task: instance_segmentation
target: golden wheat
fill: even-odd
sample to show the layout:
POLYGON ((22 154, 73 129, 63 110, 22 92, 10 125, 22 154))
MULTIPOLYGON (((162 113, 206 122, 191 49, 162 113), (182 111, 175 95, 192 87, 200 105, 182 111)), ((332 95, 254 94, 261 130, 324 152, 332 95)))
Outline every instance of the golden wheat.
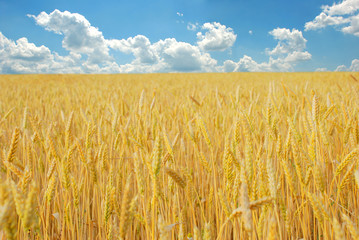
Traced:
POLYGON ((358 239, 359 193, 359 124, 358 108, 359 96, 358 73, 234 73, 230 74, 160 74, 136 75, 0 75, 0 238, 12 239, 206 239, 358 239))

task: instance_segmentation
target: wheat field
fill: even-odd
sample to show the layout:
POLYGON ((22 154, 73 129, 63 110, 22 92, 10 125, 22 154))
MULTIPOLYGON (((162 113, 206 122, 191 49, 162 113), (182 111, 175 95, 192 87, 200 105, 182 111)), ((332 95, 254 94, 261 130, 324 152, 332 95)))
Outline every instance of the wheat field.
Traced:
POLYGON ((0 75, 0 239, 7 239, 271 239, 359 239, 359 114, 359 73, 233 73, 227 74, 77 75, 0 75))

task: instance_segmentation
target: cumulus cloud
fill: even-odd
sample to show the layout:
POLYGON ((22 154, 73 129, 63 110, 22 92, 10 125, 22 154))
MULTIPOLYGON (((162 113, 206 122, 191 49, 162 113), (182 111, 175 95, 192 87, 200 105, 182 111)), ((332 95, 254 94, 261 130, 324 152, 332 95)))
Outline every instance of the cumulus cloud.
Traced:
POLYGON ((188 43, 182 42, 178 42, 173 38, 171 39, 161 40, 154 45, 154 47, 159 54, 160 52, 160 57, 168 64, 169 68, 175 71, 209 71, 215 67, 217 63, 217 61, 211 58, 211 56, 207 53, 202 53, 199 48, 188 43))
POLYGON ((306 61, 311 59, 311 55, 310 53, 306 51, 305 52, 297 51, 293 51, 295 52, 288 53, 284 60, 289 63, 294 63, 302 61, 306 61))
POLYGON ((254 60, 250 56, 244 55, 238 62, 228 61, 225 62, 222 70, 226 72, 226 71, 237 72, 259 72, 280 71, 291 71, 294 67, 288 62, 284 59, 280 58, 275 59, 271 57, 270 56, 268 62, 265 62, 259 63, 254 60))
POLYGON ((107 45, 113 49, 129 54, 132 53, 135 57, 137 62, 139 63, 146 64, 152 64, 158 61, 155 50, 153 48, 148 38, 142 35, 137 35, 137 36, 126 39, 116 40, 118 39, 111 40, 107 40, 107 45))
MULTIPOLYGON (((65 72, 88 73, 119 72, 160 72, 199 71, 213 71, 217 63, 209 54, 202 51, 198 46, 183 42, 179 42, 173 38, 164 39, 152 44, 146 36, 140 35, 126 39, 106 39, 101 32, 95 27, 83 16, 77 13, 72 13, 65 11, 54 10, 50 13, 42 12, 37 15, 27 15, 31 18, 35 20, 36 24, 43 27, 47 30, 63 36, 62 47, 70 52, 67 56, 61 56, 44 46, 37 47, 34 43, 29 43, 26 38, 21 38, 15 42, 0 34, 1 68, 1 73, 36 73, 65 72), (111 55, 111 51, 117 51, 134 55, 134 60, 130 63, 119 66, 111 55)), ((177 16, 183 16, 183 14, 178 12, 177 16)), ((194 26, 198 26, 197 22, 194 26)))
POLYGON ((269 32, 278 43, 272 50, 268 50, 266 51, 269 56, 268 62, 259 63, 254 60, 249 56, 245 55, 237 62, 229 61, 225 61, 222 67, 218 68, 222 71, 252 71, 256 72, 273 71, 291 71, 298 62, 310 60, 311 58, 311 54, 305 50, 307 40, 303 37, 302 32, 296 29, 277 28, 269 32))
POLYGON ((61 56, 44 46, 37 46, 24 38, 13 41, 0 34, 0 69, 2 73, 42 73, 63 72, 86 73, 129 72, 189 72, 230 71, 290 71, 297 62, 309 60, 311 56, 306 50, 306 40, 303 36, 301 31, 282 28, 277 28, 269 32, 278 43, 273 49, 266 51, 270 59, 266 62, 258 63, 249 56, 245 55, 237 62, 230 60, 225 61, 222 66, 217 66, 217 61, 210 56, 209 51, 223 51, 233 46, 237 36, 232 29, 219 23, 204 23, 200 28, 198 23, 192 25, 193 29, 201 28, 197 35, 197 43, 193 45, 189 43, 178 41, 174 38, 166 38, 153 43, 145 36, 139 35, 125 39, 108 39, 82 15, 65 11, 54 10, 50 13, 41 12, 38 16, 30 15, 38 25, 43 27, 47 30, 63 36, 62 47, 70 52, 67 56, 61 56), (126 64, 118 65, 110 53, 117 51, 126 54, 133 55, 134 59, 126 64))
POLYGON ((359 13, 358 15, 351 17, 351 21, 350 25, 342 28, 342 31, 345 33, 352 34, 358 37, 359 37, 359 13))
POLYGON ((317 16, 316 16, 314 20, 306 23, 305 26, 305 31, 312 30, 316 30, 324 28, 328 26, 333 26, 345 33, 352 34, 359 37, 359 0, 344 0, 339 3, 335 3, 331 6, 327 5, 322 6, 322 12, 317 16))
POLYGON ((331 6, 326 5, 322 7, 323 11, 329 14, 330 15, 341 15, 352 14, 356 12, 359 8, 359 1, 357 0, 345 0, 340 3, 335 3, 331 6))
POLYGON ((153 43, 145 36, 139 35, 125 39, 106 39, 98 29, 92 26, 86 18, 79 14, 56 10, 49 14, 43 12, 36 16, 30 15, 38 24, 47 30, 63 36, 62 46, 70 53, 66 56, 61 56, 44 46, 36 46, 25 38, 21 38, 15 42, 0 34, 0 72, 5 73, 51 73, 55 72, 64 73, 70 72, 79 73, 104 73, 111 72, 116 73, 141 72, 190 72, 231 71, 290 71, 297 62, 311 59, 311 55, 305 51, 306 41, 301 32, 295 29, 291 30, 278 28, 269 33, 279 42, 273 49, 267 51, 269 58, 268 62, 258 63, 249 56, 245 55, 237 62, 226 60, 222 66, 217 66, 217 61, 210 56, 209 51, 223 51, 233 46, 236 36, 232 29, 218 23, 206 23, 201 26, 202 32, 197 33, 198 42, 194 45, 189 43, 178 41, 174 38, 167 38, 153 43), (117 51, 126 54, 133 55, 134 59, 127 64, 119 65, 114 61, 111 53, 117 51))
POLYGON ((0 32, 0 36, 1 56, 3 59, 6 56, 10 57, 14 59, 18 59, 24 61, 46 61, 50 58, 51 54, 51 52, 47 47, 43 46, 38 47, 34 44, 28 42, 27 38, 23 38, 25 37, 19 39, 15 42, 8 39, 0 32))
POLYGON ((146 36, 139 35, 132 38, 117 40, 109 40, 108 44, 111 48, 128 54, 132 53, 135 58, 132 62, 121 67, 121 71, 126 72, 180 72, 203 71, 213 71, 217 63, 209 54, 201 51, 198 46, 196 46, 183 42, 179 42, 173 38, 164 39, 152 44, 146 36))
POLYGON ((83 16, 77 13, 71 13, 67 11, 62 12, 58 10, 54 10, 52 13, 48 14, 45 11, 36 16, 32 15, 27 15, 34 19, 38 25, 43 27, 47 30, 63 36, 62 46, 68 51, 81 54, 86 54, 88 57, 89 64, 96 64, 105 63, 113 59, 109 56, 109 49, 102 33, 98 29, 91 25, 89 21, 83 16))
MULTIPOLYGON (((68 58, 75 55, 81 58, 80 69, 83 72, 168 72, 193 71, 214 71, 217 61, 214 59, 198 45, 193 45, 183 42, 179 42, 173 38, 169 38, 153 43, 145 36, 139 35, 125 39, 106 39, 100 30, 95 27, 83 16, 77 13, 72 13, 65 11, 54 10, 50 13, 42 12, 38 15, 27 15, 33 18, 38 25, 43 27, 47 30, 63 36, 62 46, 71 53, 68 58), (124 53, 133 55, 134 59, 132 62, 118 66, 111 54, 111 51, 119 51, 124 53)), ((223 45, 234 45, 228 42, 228 36, 233 34, 233 30, 218 23, 213 24, 204 24, 203 29, 208 31, 202 40, 204 48, 214 50, 216 48, 220 51, 226 47, 223 45), (210 42, 211 35, 220 40, 217 46, 210 42), (220 39, 216 35, 219 35, 220 39)), ((196 29, 199 23, 195 23, 193 28, 196 29)), ((183 13, 177 12, 178 16, 182 17, 183 13)))
POLYGON ((28 42, 28 38, 21 38, 15 41, 9 39, 0 32, 0 72, 5 74, 18 73, 89 73, 96 72, 100 73, 115 72, 120 72, 117 64, 113 62, 109 62, 100 66, 96 64, 84 61, 81 54, 75 52, 71 52, 66 56, 62 56, 55 52, 53 52, 48 48, 44 46, 37 46, 33 43, 28 42))
POLYGON ((354 59, 351 64, 350 69, 350 71, 359 71, 359 60, 358 59, 354 59))
POLYGON ((351 22, 349 18, 345 18, 341 16, 330 16, 323 12, 319 14, 321 15, 316 16, 314 20, 306 23, 305 26, 305 31, 312 30, 316 30, 324 28, 327 26, 339 25, 351 22))
POLYGON ((16 41, 13 41, 7 38, 0 32, 0 72, 9 74, 10 73, 50 73, 57 72, 61 73, 72 72, 77 73, 82 71, 80 66, 81 55, 75 53, 71 53, 67 56, 60 56, 56 53, 52 53, 46 46, 37 46, 34 44, 28 42, 27 38, 21 38, 16 41))
POLYGON ((352 59, 351 66, 349 67, 344 66, 346 65, 341 65, 337 67, 335 71, 359 71, 359 59, 354 59, 353 61, 352 59))
POLYGON ((314 70, 317 72, 326 72, 329 70, 326 68, 318 68, 314 70))
POLYGON ((279 40, 277 45, 273 50, 269 51, 269 55, 278 55, 287 54, 291 53, 295 51, 301 51, 305 49, 307 40, 303 37, 302 32, 296 29, 290 30, 291 29, 281 28, 277 28, 269 32, 270 36, 271 34, 275 40, 279 40))
POLYGON ((205 33, 199 32, 197 34, 198 41, 197 42, 198 46, 204 51, 223 51, 233 46, 233 45, 236 40, 237 35, 234 33, 232 28, 226 26, 216 22, 212 22, 214 23, 207 23, 203 24, 201 28, 205 33))
POLYGON ((344 65, 339 65, 336 69, 335 71, 339 71, 340 72, 344 71, 348 71, 348 68, 344 65))
POLYGON ((237 68, 238 64, 235 62, 231 60, 228 60, 224 61, 224 62, 222 67, 219 67, 220 71, 227 72, 235 72, 237 68))
POLYGON ((269 63, 258 63, 251 58, 250 56, 244 55, 239 61, 235 70, 235 71, 246 72, 254 72, 269 71, 269 63))
MULTIPOLYGON (((277 28, 268 33, 279 43, 272 49, 266 51, 269 58, 266 62, 258 63, 249 56, 245 55, 237 62, 230 60, 225 61, 222 66, 218 66, 217 60, 211 57, 209 51, 223 51, 233 46, 237 36, 232 29, 219 23, 204 23, 201 27, 197 22, 193 28, 202 30, 197 35, 197 42, 194 44, 178 41, 174 38, 166 38, 153 43, 145 36, 139 35, 125 39, 108 39, 82 15, 65 11, 56 10, 51 13, 42 12, 38 15, 28 15, 40 26, 63 37, 62 44, 63 48, 69 51, 68 55, 62 56, 44 46, 37 46, 33 43, 28 42, 27 38, 21 38, 15 41, 8 39, 0 32, 0 73, 118 73, 137 72, 141 73, 150 72, 182 72, 237 71, 291 71, 298 62, 311 59, 311 54, 305 51, 307 40, 303 37, 302 32, 295 29, 291 30, 283 28, 277 28), (117 65, 112 54, 116 52, 132 55, 134 59, 127 64, 117 65)), ((350 68, 357 69, 357 63, 353 63, 350 68)), ((347 32, 354 31, 348 28, 347 32)))

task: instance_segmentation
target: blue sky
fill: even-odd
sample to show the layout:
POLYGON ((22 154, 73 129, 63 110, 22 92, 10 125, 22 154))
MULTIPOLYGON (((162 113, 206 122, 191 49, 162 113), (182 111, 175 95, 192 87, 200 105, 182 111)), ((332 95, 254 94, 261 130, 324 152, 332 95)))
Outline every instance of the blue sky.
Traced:
POLYGON ((175 1, 155 0, 151 1, 143 0, 121 1, 116 0, 94 1, 73 0, 57 1, 0 0, 0 73, 121 73, 174 72, 219 72, 242 71, 359 71, 359 0, 329 1, 296 0, 292 1, 275 0, 271 1, 255 0, 185 0, 175 1))

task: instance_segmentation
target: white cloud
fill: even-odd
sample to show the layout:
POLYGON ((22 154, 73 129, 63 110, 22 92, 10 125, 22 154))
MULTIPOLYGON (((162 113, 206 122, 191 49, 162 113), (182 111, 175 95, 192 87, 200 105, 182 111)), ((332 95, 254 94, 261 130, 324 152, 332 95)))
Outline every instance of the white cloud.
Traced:
POLYGON ((0 34, 0 38, 1 54, 2 58, 5 58, 5 56, 24 61, 44 61, 48 60, 51 56, 51 52, 50 51, 47 47, 43 46, 38 47, 34 44, 28 42, 27 38, 21 38, 14 42, 8 39, 1 33, 0 34))
POLYGON ((351 64, 350 69, 350 71, 359 71, 359 60, 358 59, 354 59, 351 64))
MULTIPOLYGON (((266 62, 258 63, 249 56, 245 55, 236 63, 236 66, 233 71, 238 72, 256 72, 281 71, 290 71, 294 68, 293 67, 289 62, 287 62, 283 59, 279 58, 275 59, 271 57, 269 58, 268 62, 266 62)), ((232 66, 231 66, 233 69, 233 63, 235 62, 231 62, 232 66)))
POLYGON ((71 53, 67 56, 59 56, 56 52, 52 53, 47 47, 43 46, 39 47, 32 43, 28 42, 27 38, 19 38, 16 42, 6 38, 0 31, 0 73, 52 73, 56 72, 63 73, 71 72, 76 73, 82 72, 80 61, 81 61, 81 54, 71 53))
POLYGON ((329 70, 326 68, 318 68, 314 70, 317 72, 326 72, 329 70))
POLYGON ((100 66, 96 64, 84 61, 81 54, 75 52, 71 52, 66 56, 61 56, 55 52, 51 52, 46 46, 37 46, 33 43, 28 42, 27 38, 19 38, 16 42, 6 38, 0 31, 0 72, 3 73, 89 73, 96 72, 100 73, 113 72, 119 72, 119 69, 116 63, 112 62, 108 62, 100 66))
POLYGON ((337 67, 335 71, 339 71, 339 72, 343 71, 347 71, 348 70, 346 66, 345 65, 341 65, 337 67))
POLYGON ((154 47, 160 55, 161 59, 166 62, 169 68, 175 71, 208 71, 213 70, 217 63, 217 61, 211 58, 211 56, 207 53, 202 53, 199 48, 188 43, 182 42, 178 42, 173 38, 169 39, 161 40, 153 45, 154 47))
MULTIPOLYGON (((125 39, 106 39, 98 29, 92 26, 86 18, 79 14, 56 10, 49 14, 43 12, 36 16, 30 15, 38 24, 47 30, 63 36, 62 47, 70 52, 67 56, 61 56, 44 46, 36 46, 25 38, 21 38, 16 41, 8 39, 0 32, 0 73, 82 73, 153 72, 189 72, 230 71, 291 71, 297 62, 309 60, 312 56, 306 50, 306 40, 303 36, 301 31, 278 28, 269 32, 278 43, 273 49, 267 51, 269 58, 267 62, 258 63, 249 56, 245 55, 237 62, 230 60, 225 61, 222 66, 217 66, 217 60, 213 59, 207 51, 223 51, 233 46, 237 36, 232 29, 218 23, 206 23, 201 26, 202 32, 197 33, 197 45, 178 41, 174 38, 166 38, 153 43, 145 36, 139 35, 125 39), (127 64, 119 65, 115 62, 112 54, 115 50, 127 54, 133 55, 134 59, 127 64)), ((196 30, 200 25, 196 23, 192 27, 196 30)), ((357 68, 356 62, 351 68, 357 68)))
POLYGON ((322 8, 324 12, 329 14, 330 15, 343 15, 352 14, 356 12, 359 8, 359 0, 345 0, 340 3, 335 3, 331 6, 326 5, 322 7, 322 8))
POLYGON ((354 59, 353 61, 352 59, 351 66, 349 68, 344 65, 341 65, 337 67, 335 71, 359 71, 359 59, 354 59))
POLYGON ((278 44, 277 45, 274 49, 269 52, 269 55, 278 55, 287 54, 291 53, 295 51, 301 51, 305 49, 307 40, 303 37, 302 32, 296 29, 292 29, 292 32, 290 29, 282 28, 277 28, 268 33, 273 36, 274 40, 278 40, 278 44))
POLYGON ((359 37, 359 0, 344 0, 339 3, 335 3, 331 6, 326 5, 322 7, 322 12, 317 16, 316 16, 314 20, 306 23, 305 26, 305 31, 312 30, 316 30, 324 28, 328 26, 335 26, 343 32, 345 33, 352 34, 359 37))
POLYGON ((41 12, 38 16, 28 15, 30 17, 34 19, 38 25, 43 27, 47 30, 64 36, 62 43, 63 47, 67 50, 75 53, 86 54, 88 57, 89 64, 100 64, 112 60, 109 54, 109 49, 102 33, 97 28, 93 27, 85 17, 77 13, 71 13, 67 11, 62 12, 56 9, 52 13, 48 14, 45 12, 41 12))
POLYGON ((319 14, 321 15, 316 16, 314 20, 309 22, 305 23, 305 31, 311 30, 315 30, 319 29, 324 28, 327 26, 338 25, 344 24, 350 22, 350 19, 348 18, 344 18, 341 16, 330 16, 323 12, 319 14))
POLYGON ((253 31, 251 30, 249 30, 249 34, 252 35, 253 33, 253 31))
POLYGON ((237 62, 236 62, 229 60, 225 61, 223 66, 216 68, 219 70, 217 71, 230 72, 267 72, 272 71, 276 72, 280 71, 280 72, 284 71, 284 72, 293 70, 293 66, 291 63, 287 62, 283 59, 279 58, 275 59, 271 57, 269 58, 268 62, 265 62, 259 63, 252 59, 250 56, 245 55, 237 62))
POLYGON ((197 45, 178 41, 174 38, 167 38, 153 43, 145 36, 139 35, 125 39, 105 39, 101 32, 90 24, 83 16, 79 14, 55 10, 49 14, 43 12, 36 16, 32 16, 38 25, 63 36, 62 46, 70 53, 66 56, 61 56, 44 46, 39 47, 32 43, 28 42, 26 38, 21 38, 15 42, 0 34, 0 65, 2 73, 51 73, 55 72, 94 73, 123 72, 191 72, 226 71, 291 71, 297 62, 308 60, 312 57, 308 52, 304 51, 306 43, 301 32, 295 29, 291 30, 278 28, 269 33, 278 41, 277 46, 268 52, 269 58, 268 62, 257 63, 249 56, 244 56, 237 62, 226 60, 222 66, 217 66, 217 60, 213 59, 207 51, 222 51, 231 47, 236 39, 232 29, 218 23, 204 23, 201 28, 205 33, 199 32, 197 45), (119 65, 114 61, 111 55, 112 50, 133 55, 134 59, 130 63, 119 65))
MULTIPOLYGON (((92 26, 88 20, 83 16, 79 14, 56 10, 49 14, 43 12, 36 16, 28 15, 35 20, 38 25, 43 27, 47 30, 63 36, 62 47, 70 52, 67 56, 60 56, 57 52, 52 52, 45 46, 37 46, 33 43, 29 43, 26 38, 21 38, 15 42, 0 34, 0 69, 1 73, 51 73, 55 72, 94 73, 119 72, 189 72, 193 71, 197 72, 216 71, 217 61, 211 57, 209 53, 204 52, 198 45, 194 45, 184 42, 180 42, 173 38, 169 38, 152 43, 146 36, 139 35, 125 39, 106 39, 98 29, 92 26), (118 51, 135 56, 133 61, 119 66, 111 55, 111 51, 118 51)), ((220 24, 216 27, 223 27, 220 24)), ((224 31, 233 31, 228 29, 224 31)))
POLYGON ((116 40, 118 39, 111 40, 107 40, 107 45, 113 49, 129 54, 132 53, 135 57, 137 62, 139 63, 148 64, 152 64, 156 62, 158 60, 156 54, 153 48, 152 50, 151 44, 148 38, 142 35, 137 35, 137 36, 126 39, 116 40))
POLYGON ((237 35, 233 32, 232 28, 226 27, 226 26, 216 22, 212 22, 214 23, 207 23, 203 24, 201 28, 205 31, 205 35, 201 32, 197 33, 198 42, 197 43, 200 48, 204 51, 223 51, 231 47, 234 43, 236 39, 237 35))
MULTIPOLYGON (((63 36, 62 46, 72 54, 79 54, 82 56, 87 56, 87 61, 81 62, 81 71, 86 72, 106 72, 110 71, 119 72, 149 72, 168 71, 172 72, 185 71, 213 71, 217 63, 209 54, 204 52, 198 46, 183 42, 179 42, 175 39, 171 38, 165 39, 152 44, 146 36, 140 35, 126 39, 105 39, 101 31, 91 25, 89 21, 83 16, 79 14, 56 10, 49 14, 42 12, 37 16, 29 15, 31 18, 35 19, 36 23, 47 30, 63 36), (115 63, 110 53, 111 49, 117 51, 133 55, 135 59, 130 63, 119 66, 115 63)), ((215 28, 221 28, 222 33, 227 34, 233 30, 216 23, 215 28)), ((182 17, 183 13, 177 12, 178 16, 182 17)), ((216 29, 210 29, 210 31, 216 31, 216 29)), ((198 22, 194 26, 198 26, 198 22)), ((224 40, 227 37, 223 36, 224 40)))
POLYGON ((349 26, 341 28, 343 29, 341 30, 345 33, 352 34, 358 37, 359 37, 359 13, 358 15, 351 17, 351 22, 349 26))
POLYGON ((112 48, 128 54, 132 53, 135 58, 131 63, 121 66, 121 72, 180 72, 203 71, 213 71, 217 63, 208 53, 204 53, 196 46, 183 42, 179 42, 173 38, 168 38, 157 42, 153 44, 144 36, 138 35, 133 38, 129 38, 126 40, 109 40, 108 45, 112 48))
POLYGON ((237 68, 238 65, 239 64, 231 60, 227 60, 225 61, 224 62, 222 68, 222 70, 220 67, 220 71, 221 70, 224 72, 235 72, 237 68))
POLYGON ((284 58, 285 62, 292 63, 300 62, 301 61, 306 61, 311 59, 311 55, 310 53, 306 51, 304 52, 299 51, 295 51, 290 53, 284 58))
POLYGON ((248 72, 252 72, 269 71, 267 63, 263 63, 259 64, 250 57, 251 56, 244 55, 239 61, 235 70, 235 71, 248 72))
POLYGON ((296 29, 291 30, 284 28, 277 28, 269 32, 278 43, 275 48, 266 51, 269 56, 269 60, 266 62, 258 63, 249 56, 245 55, 237 62, 229 61, 225 61, 223 65, 217 69, 221 71, 252 71, 256 72, 275 71, 292 71, 297 63, 302 61, 306 61, 311 59, 311 54, 305 50, 307 40, 303 37, 302 32, 296 29))

